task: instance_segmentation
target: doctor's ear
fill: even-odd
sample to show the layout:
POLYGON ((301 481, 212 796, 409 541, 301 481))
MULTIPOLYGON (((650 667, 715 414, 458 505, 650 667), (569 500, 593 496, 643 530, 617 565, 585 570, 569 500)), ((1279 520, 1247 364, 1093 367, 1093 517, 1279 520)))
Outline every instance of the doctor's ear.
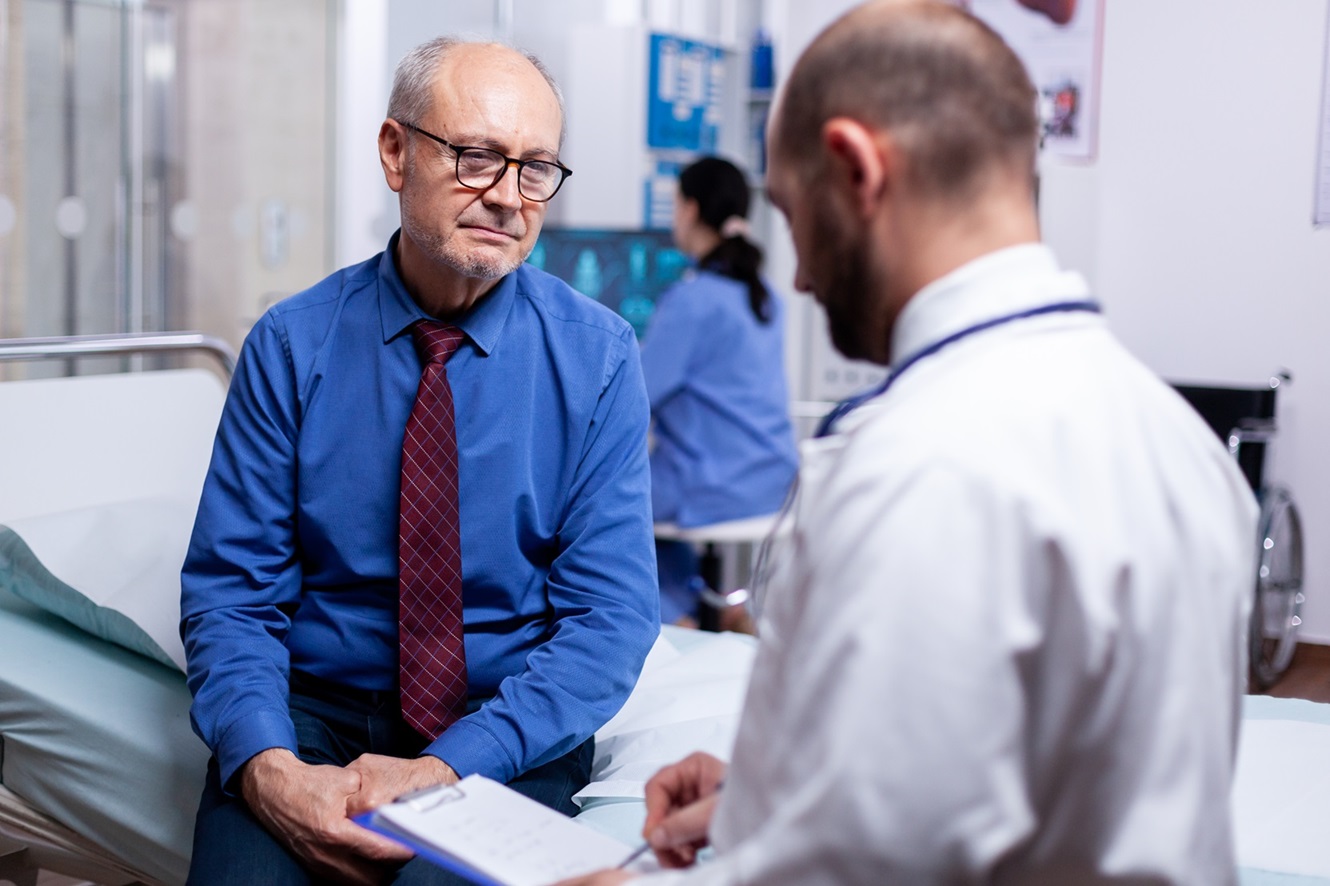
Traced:
POLYGON ((833 117, 823 125, 821 135, 824 148, 828 154, 831 179, 848 196, 857 212, 865 218, 873 214, 878 203, 894 182, 897 162, 895 145, 887 134, 878 132, 851 118, 833 117))

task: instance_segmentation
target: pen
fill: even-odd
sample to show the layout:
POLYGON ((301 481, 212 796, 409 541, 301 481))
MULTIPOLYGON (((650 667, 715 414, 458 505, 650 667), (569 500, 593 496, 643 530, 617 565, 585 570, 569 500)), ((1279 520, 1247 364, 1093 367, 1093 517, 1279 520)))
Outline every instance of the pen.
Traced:
MULTIPOLYGON (((650 843, 644 840, 641 844, 636 847, 616 868, 620 869, 626 868, 631 863, 643 855, 650 847, 650 843)), ((720 779, 713 789, 713 793, 718 793, 724 786, 724 779, 720 779)))
POLYGON ((624 868, 644 854, 651 847, 648 842, 644 841, 639 845, 617 866, 618 870, 624 868))

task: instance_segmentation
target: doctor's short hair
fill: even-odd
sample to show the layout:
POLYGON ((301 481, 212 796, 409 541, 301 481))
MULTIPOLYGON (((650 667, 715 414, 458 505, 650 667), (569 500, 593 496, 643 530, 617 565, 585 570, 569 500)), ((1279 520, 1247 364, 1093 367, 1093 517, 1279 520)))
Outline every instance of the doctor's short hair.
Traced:
POLYGON ((387 108, 387 116, 402 123, 421 124, 432 108, 434 78, 440 64, 452 50, 460 46, 472 44, 502 46, 520 54, 540 73, 552 90, 557 101, 561 119, 560 148, 565 138, 567 125, 563 93, 548 68, 535 54, 498 41, 472 40, 451 36, 440 36, 419 45, 412 49, 400 60, 395 70, 393 85, 387 108))
POLYGON ((789 78, 777 119, 776 149, 813 175, 822 159, 819 143, 822 126, 830 119, 844 116, 890 133, 908 157, 908 181, 925 196, 962 199, 975 191, 991 173, 1024 172, 1033 188, 1039 129, 1036 91, 1021 61, 996 32, 972 15, 937 0, 869 4, 852 10, 821 33, 797 62, 789 78))

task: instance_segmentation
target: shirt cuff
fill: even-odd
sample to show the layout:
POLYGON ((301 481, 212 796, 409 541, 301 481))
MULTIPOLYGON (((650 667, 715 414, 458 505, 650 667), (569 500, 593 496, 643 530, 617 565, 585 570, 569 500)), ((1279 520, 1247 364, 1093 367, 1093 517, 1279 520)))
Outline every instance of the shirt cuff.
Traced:
POLYGON ((240 767, 258 753, 271 748, 285 748, 298 755, 298 747, 293 723, 288 710, 259 709, 243 717, 231 725, 219 742, 215 753, 218 761, 221 783, 225 794, 235 795, 235 786, 231 782, 240 767))
POLYGON ((450 766, 460 778, 473 774, 478 774, 506 784, 518 775, 515 762, 494 736, 481 726, 465 718, 455 723, 422 752, 437 757, 450 766))

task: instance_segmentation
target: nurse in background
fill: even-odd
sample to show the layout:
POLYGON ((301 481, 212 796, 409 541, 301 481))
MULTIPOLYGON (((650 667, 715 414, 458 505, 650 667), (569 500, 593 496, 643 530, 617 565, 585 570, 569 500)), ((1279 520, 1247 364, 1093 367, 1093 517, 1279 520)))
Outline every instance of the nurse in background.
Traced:
MULTIPOLYGON (((654 521, 692 527, 777 512, 796 473, 797 461, 784 368, 783 307, 760 275, 762 252, 748 237, 749 189, 741 169, 723 159, 707 156, 681 172, 674 217, 674 239, 679 248, 697 263, 694 270, 661 296, 643 342, 642 363, 653 417, 654 447, 650 457, 654 521)), ((696 554, 688 543, 657 541, 662 622, 690 624, 697 616, 698 596, 692 582, 697 571, 696 554)))

